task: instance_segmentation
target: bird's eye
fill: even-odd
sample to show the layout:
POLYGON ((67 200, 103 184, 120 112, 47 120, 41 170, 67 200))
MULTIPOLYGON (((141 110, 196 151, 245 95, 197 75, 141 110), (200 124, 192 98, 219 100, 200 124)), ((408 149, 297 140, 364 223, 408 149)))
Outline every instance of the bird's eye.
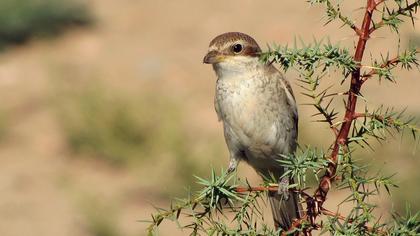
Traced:
POLYGON ((236 53, 240 53, 242 51, 243 47, 241 44, 234 44, 232 47, 233 52, 236 53))

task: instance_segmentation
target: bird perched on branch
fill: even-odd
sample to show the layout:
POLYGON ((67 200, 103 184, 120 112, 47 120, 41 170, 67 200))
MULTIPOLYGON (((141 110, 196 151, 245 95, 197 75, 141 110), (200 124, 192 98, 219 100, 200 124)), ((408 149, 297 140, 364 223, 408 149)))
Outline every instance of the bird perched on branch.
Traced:
POLYGON ((290 84, 273 65, 264 63, 259 60, 261 49, 253 38, 243 33, 235 32, 228 32, 218 36, 210 42, 208 52, 202 62, 212 65, 217 76, 215 100, 215 107, 219 120, 223 121, 225 139, 230 153, 229 171, 235 170, 240 160, 244 160, 249 164, 263 177, 274 176, 279 182, 279 192, 269 192, 269 200, 271 205, 275 227, 286 230, 290 228, 294 218, 299 218, 299 205, 296 193, 281 192, 282 187, 292 181, 287 178, 280 179, 285 171, 278 161, 284 155, 293 154, 297 146, 298 116, 296 102, 290 84))

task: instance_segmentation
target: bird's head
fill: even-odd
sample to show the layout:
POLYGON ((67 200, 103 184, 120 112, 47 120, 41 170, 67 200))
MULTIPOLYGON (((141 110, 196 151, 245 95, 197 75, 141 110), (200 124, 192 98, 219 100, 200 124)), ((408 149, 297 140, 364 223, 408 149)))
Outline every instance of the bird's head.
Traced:
POLYGON ((261 50, 256 41, 250 36, 246 34, 238 32, 229 32, 220 35, 216 37, 210 42, 208 51, 203 59, 203 63, 212 64, 217 73, 218 70, 241 70, 246 67, 251 63, 257 62, 260 54, 261 50))

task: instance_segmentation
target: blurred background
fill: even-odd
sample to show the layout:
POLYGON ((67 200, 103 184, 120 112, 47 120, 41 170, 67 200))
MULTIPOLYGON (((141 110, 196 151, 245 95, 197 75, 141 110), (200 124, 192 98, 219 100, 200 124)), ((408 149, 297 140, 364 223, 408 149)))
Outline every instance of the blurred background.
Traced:
MULTIPOLYGON (((187 186, 196 187, 193 175, 208 176, 210 167, 218 169, 227 166, 228 156, 223 137, 221 124, 217 122, 213 106, 215 76, 210 66, 201 63, 211 38, 226 31, 240 31, 250 34, 265 48, 267 43, 292 44, 297 36, 309 43, 314 38, 326 38, 352 49, 356 37, 349 29, 337 30, 341 23, 334 23, 324 27, 323 8, 309 6, 306 1, 274 0, 253 1, 249 0, 176 1, 150 0, 0 0, 0 92, 2 100, 0 109, 0 235, 88 235, 97 236, 144 235, 146 224, 137 221, 148 219, 154 210, 152 206, 168 207, 170 198, 186 196, 187 186)), ((395 174, 399 188, 392 190, 393 201, 378 199, 381 206, 379 214, 387 218, 392 210, 403 212, 408 201, 415 212, 419 210, 420 153, 409 138, 402 139, 397 135, 381 145, 374 142, 375 152, 367 150, 357 156, 384 173, 395 174)), ((383 104, 401 109, 407 108, 407 113, 420 118, 420 80, 418 70, 400 73, 397 83, 369 81, 363 92, 372 108, 383 104)), ((329 129, 323 124, 312 122, 314 109, 300 104, 300 143, 328 147, 332 140, 329 129)), ((366 58, 384 53, 389 49, 392 55, 396 54, 398 38, 387 29, 381 29, 369 43, 366 58)), ((408 21, 400 31, 401 47, 420 41, 419 22, 414 30, 408 21)), ((343 12, 359 20, 365 1, 348 1, 350 6, 343 5, 343 12)), ((307 102, 296 83, 296 73, 288 72, 287 76, 293 85, 299 104, 307 102)), ((254 184, 260 181, 247 165, 240 165, 239 176, 248 177, 254 184)), ((328 205, 334 210, 344 195, 332 192, 328 205)), ((174 235, 175 225, 167 224, 162 227, 161 235, 174 235)), ((346 85, 336 87, 337 91, 345 91, 346 85)), ((342 78, 331 78, 331 83, 342 78)))

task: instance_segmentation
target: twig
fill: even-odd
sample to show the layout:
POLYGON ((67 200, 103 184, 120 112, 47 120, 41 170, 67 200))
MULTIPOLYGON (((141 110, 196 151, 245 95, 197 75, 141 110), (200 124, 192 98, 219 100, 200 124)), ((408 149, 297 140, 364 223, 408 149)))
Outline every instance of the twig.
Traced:
MULTIPOLYGON (((362 75, 362 83, 363 83, 371 77, 376 74, 378 74, 378 71, 382 69, 390 68, 392 66, 396 66, 397 64, 402 62, 401 55, 400 55, 395 56, 395 57, 384 62, 378 67, 369 67, 372 68, 368 73, 362 75)), ((415 51, 411 51, 414 52, 416 54, 420 53, 420 50, 416 49, 415 51)))
POLYGON ((362 78, 362 83, 363 83, 369 78, 376 74, 377 74, 378 69, 382 69, 398 64, 400 62, 400 58, 401 57, 397 56, 396 57, 389 60, 384 63, 377 68, 375 68, 368 72, 368 73, 361 76, 362 78))
POLYGON ((332 130, 335 135, 335 137, 337 137, 339 132, 338 128, 334 126, 333 119, 326 111, 326 110, 322 108, 320 104, 314 104, 315 108, 320 112, 318 113, 322 114, 325 118, 326 119, 322 121, 326 121, 329 125, 330 129, 332 130))
POLYGON ((363 32, 349 19, 346 16, 342 15, 340 11, 336 10, 333 6, 330 1, 326 1, 327 7, 335 13, 343 23, 347 25, 356 32, 356 33, 359 37, 363 32))
POLYGON ((376 114, 362 113, 355 113, 353 117, 353 119, 364 118, 371 118, 381 122, 388 125, 389 126, 400 127, 404 126, 414 132, 420 132, 420 128, 415 125, 409 124, 410 123, 405 123, 400 120, 396 119, 394 119, 391 117, 385 117, 381 115, 376 114))
MULTIPOLYGON (((394 16, 403 14, 407 11, 411 11, 414 8, 419 6, 420 2, 419 0, 417 0, 411 4, 407 5, 405 8, 401 8, 397 11, 392 13, 394 16)), ((384 19, 381 20, 381 21, 375 24, 373 24, 373 27, 369 29, 369 34, 371 34, 376 30, 380 28, 385 24, 384 19)), ((375 7, 384 2, 384 0, 379 0, 375 7)))

